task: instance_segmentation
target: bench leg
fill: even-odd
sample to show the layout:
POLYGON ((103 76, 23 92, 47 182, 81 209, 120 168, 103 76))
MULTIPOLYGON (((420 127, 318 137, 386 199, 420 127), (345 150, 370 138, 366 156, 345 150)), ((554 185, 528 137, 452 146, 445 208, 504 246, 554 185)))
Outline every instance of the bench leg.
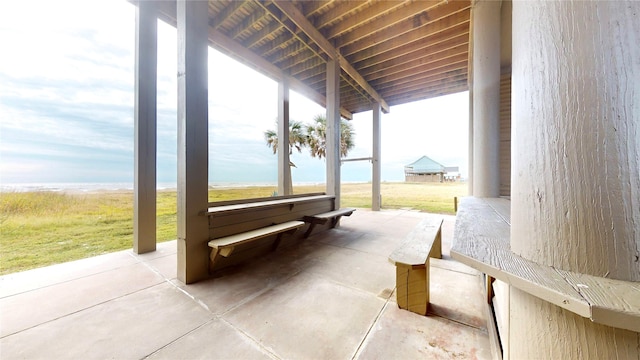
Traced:
POLYGON ((305 233, 304 236, 304 238, 308 238, 316 224, 313 222, 312 221, 309 225, 309 227, 305 233))
POLYGON ((218 248, 214 248, 210 251, 209 270, 210 275, 213 272, 214 266, 215 261, 217 256, 219 252, 218 248))
POLYGON ((441 259, 442 257, 441 233, 441 228, 440 228, 437 233, 435 238, 430 252, 429 257, 441 259))
POLYGON ((401 264, 396 264, 396 281, 397 287, 396 291, 397 297, 397 302, 399 307, 421 315, 426 315, 429 301, 429 260, 425 265, 415 266, 409 266, 401 264))

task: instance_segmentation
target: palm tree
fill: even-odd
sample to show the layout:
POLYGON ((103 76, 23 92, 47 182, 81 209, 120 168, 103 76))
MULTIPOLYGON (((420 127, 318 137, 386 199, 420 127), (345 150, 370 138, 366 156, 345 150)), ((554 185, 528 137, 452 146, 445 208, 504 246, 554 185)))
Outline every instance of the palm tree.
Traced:
MULTIPOLYGON (((307 145, 307 137, 304 126, 301 122, 297 121, 291 121, 289 124, 289 154, 292 154, 294 147, 300 153, 302 152, 302 148, 307 145)), ((272 148, 274 154, 278 153, 277 152, 278 144, 278 136, 277 131, 272 130, 268 130, 264 132, 265 139, 268 147, 272 148)))
MULTIPOLYGON (((290 121, 289 126, 289 154, 293 154, 293 148, 297 149, 300 154, 303 147, 307 146, 307 136, 305 132, 305 129, 302 123, 297 121, 290 121)), ((277 131, 269 129, 264 132, 265 139, 268 147, 272 148, 274 154, 277 154, 278 144, 278 136, 277 131)), ((289 184, 288 193, 293 194, 291 171, 289 173, 289 184)), ((296 167, 296 165, 291 161, 289 161, 289 167, 296 167)))
MULTIPOLYGON (((313 124, 307 126, 306 132, 307 134, 307 144, 310 149, 311 156, 321 158, 326 157, 326 117, 323 115, 315 115, 313 124)), ((351 149, 355 146, 354 142, 355 132, 352 125, 344 119, 341 119, 340 128, 340 156, 345 157, 351 149)))

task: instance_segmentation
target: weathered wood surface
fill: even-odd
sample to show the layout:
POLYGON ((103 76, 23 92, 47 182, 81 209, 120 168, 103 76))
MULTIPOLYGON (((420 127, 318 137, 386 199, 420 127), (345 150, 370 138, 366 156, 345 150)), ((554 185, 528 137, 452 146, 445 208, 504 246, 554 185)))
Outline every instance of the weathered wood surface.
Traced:
MULTIPOLYGON (((232 251, 225 250, 216 255, 208 245, 209 241, 268 227, 274 224, 279 224, 294 221, 300 221, 306 216, 330 212, 335 208, 334 197, 318 193, 313 194, 297 195, 283 197, 227 201, 209 204, 209 208, 206 214, 209 224, 209 237, 203 244, 202 252, 209 264, 209 275, 219 273, 228 267, 247 262, 271 252, 275 247, 285 247, 296 243, 304 237, 304 231, 299 231, 289 236, 280 237, 274 234, 251 241, 238 244, 234 246, 232 251), (225 257, 225 253, 232 256, 225 257), (212 254, 215 261, 211 261, 212 254)), ((323 230, 328 229, 330 224, 315 226, 323 230)))
POLYGON ((640 332, 640 283, 636 282, 631 282, 597 277, 585 274, 579 274, 567 271, 557 270, 591 305, 591 319, 595 322, 615 327, 619 327, 640 332))
POLYGON ((441 258, 441 226, 444 218, 425 218, 406 237, 404 242, 397 247, 389 257, 389 261, 396 266, 396 291, 397 303, 399 307, 421 315, 426 315, 430 298, 429 285, 429 257, 441 258))
POLYGON ((332 211, 320 214, 315 214, 317 215, 309 216, 318 219, 322 219, 326 221, 326 220, 340 216, 350 216, 357 209, 353 208, 343 208, 341 209, 332 211))
POLYGON ((443 222, 443 218, 426 218, 419 223, 407 236, 404 242, 395 249, 389 257, 389 261, 395 265, 400 264, 415 266, 424 265, 429 257, 441 258, 441 226, 443 222))
POLYGON ((313 195, 311 196, 298 196, 282 198, 277 198, 273 200, 266 200, 262 199, 259 201, 253 202, 249 201, 241 203, 225 205, 221 205, 209 204, 211 205, 215 205, 208 208, 207 215, 219 214, 227 212, 237 212, 242 210, 251 211, 261 208, 277 205, 290 205, 291 207, 308 202, 313 202, 324 199, 334 199, 336 196, 328 195, 313 195))
POLYGON ((220 238, 209 241, 208 246, 213 247, 220 249, 233 246, 252 241, 272 235, 288 231, 302 227, 305 223, 301 221, 290 221, 282 224, 277 224, 267 227, 249 231, 220 238))
POLYGON ((467 197, 462 199, 457 216, 451 255, 455 259, 532 295, 601 324, 634 331, 640 331, 640 285, 636 282, 620 281, 559 270, 527 260, 511 252, 510 245, 509 219, 506 210, 510 201, 505 199, 490 199, 467 197))
POLYGON ((327 221, 331 219, 332 221, 330 225, 331 228, 335 227, 342 216, 350 216, 357 209, 353 208, 344 208, 332 211, 309 216, 304 216, 303 221, 310 224, 304 235, 305 239, 310 235, 314 228, 316 224, 324 225, 327 221))

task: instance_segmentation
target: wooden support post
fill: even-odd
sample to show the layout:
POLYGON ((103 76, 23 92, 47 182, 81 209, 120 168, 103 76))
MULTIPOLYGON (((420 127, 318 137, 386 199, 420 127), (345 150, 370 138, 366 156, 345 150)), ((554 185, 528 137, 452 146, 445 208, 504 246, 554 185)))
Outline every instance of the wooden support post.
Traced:
POLYGON ((136 10, 135 47, 134 136, 134 223, 133 230, 134 236, 133 251, 138 254, 149 252, 156 250, 156 180, 157 94, 157 21, 154 2, 143 1, 139 3, 136 10))
POLYGON ((373 143, 372 156, 372 211, 379 211, 381 208, 381 163, 380 159, 381 155, 381 107, 379 103, 374 103, 373 109, 373 120, 372 127, 373 138, 372 145, 373 143))
POLYGON ((418 314, 425 315, 427 314, 429 299, 429 259, 427 258, 426 264, 414 266, 401 264, 396 264, 396 287, 398 305, 401 309, 405 309, 418 314))
POLYGON ((334 60, 327 61, 326 84, 326 100, 327 104, 326 109, 326 168, 327 194, 335 196, 334 209, 340 209, 340 187, 341 183, 340 174, 341 169, 340 154, 340 123, 341 119, 340 112, 340 66, 338 61, 334 60))
POLYGON ((208 217, 204 216, 208 203, 208 77, 207 70, 208 48, 208 1, 199 1, 177 0, 178 71, 178 147, 177 230, 178 279, 186 283, 192 283, 208 277, 209 250, 207 244, 209 235, 208 230, 208 217))
MULTIPOLYGON (((513 2, 512 118, 513 122, 512 163, 511 248, 516 254, 546 267, 630 282, 640 281, 640 205, 640 160, 640 129, 638 119, 640 60, 640 2, 513 2)), ((510 297, 510 357, 515 358, 640 358, 640 333, 601 325, 512 287, 510 297)))
POLYGON ((286 76, 278 83, 278 125, 277 134, 279 139, 277 147, 278 161, 278 195, 289 195, 293 194, 290 158, 289 134, 290 130, 289 125, 290 121, 289 116, 289 85, 286 76))
POLYGON ((500 63, 500 40, 501 36, 500 19, 500 11, 501 1, 485 0, 475 0, 472 10, 473 21, 472 19, 474 37, 472 42, 473 48, 473 127, 473 156, 472 160, 473 168, 473 186, 472 195, 479 197, 499 197, 499 147, 500 63))

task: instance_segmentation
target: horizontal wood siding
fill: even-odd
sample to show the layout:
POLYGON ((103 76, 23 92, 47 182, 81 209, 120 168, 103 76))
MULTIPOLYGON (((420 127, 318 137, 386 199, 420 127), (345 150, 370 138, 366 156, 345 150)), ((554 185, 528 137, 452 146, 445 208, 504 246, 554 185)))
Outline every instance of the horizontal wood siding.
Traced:
POLYGON ((511 190, 511 73, 510 69, 501 75, 500 90, 500 138, 499 156, 500 178, 500 188, 499 190, 500 196, 510 196, 511 190))
MULTIPOLYGON (((241 208, 221 211, 217 211, 214 205, 208 213, 209 221, 209 238, 214 239, 253 230, 272 225, 294 220, 300 220, 304 217, 334 210, 334 196, 316 196, 312 199, 305 197, 294 197, 289 201, 277 202, 262 206, 259 202, 252 202, 251 208, 241 208)), ((274 235, 258 240, 237 246, 232 255, 227 258, 218 257, 212 270, 216 272, 230 266, 242 263, 270 252, 278 235, 274 235)), ((307 224, 292 235, 284 235, 281 240, 280 247, 287 246, 300 241, 309 225, 307 224)), ((317 225, 314 229, 314 233, 328 229, 331 225, 329 221, 326 225, 317 225)), ((225 202, 225 206, 230 204, 225 202)))

